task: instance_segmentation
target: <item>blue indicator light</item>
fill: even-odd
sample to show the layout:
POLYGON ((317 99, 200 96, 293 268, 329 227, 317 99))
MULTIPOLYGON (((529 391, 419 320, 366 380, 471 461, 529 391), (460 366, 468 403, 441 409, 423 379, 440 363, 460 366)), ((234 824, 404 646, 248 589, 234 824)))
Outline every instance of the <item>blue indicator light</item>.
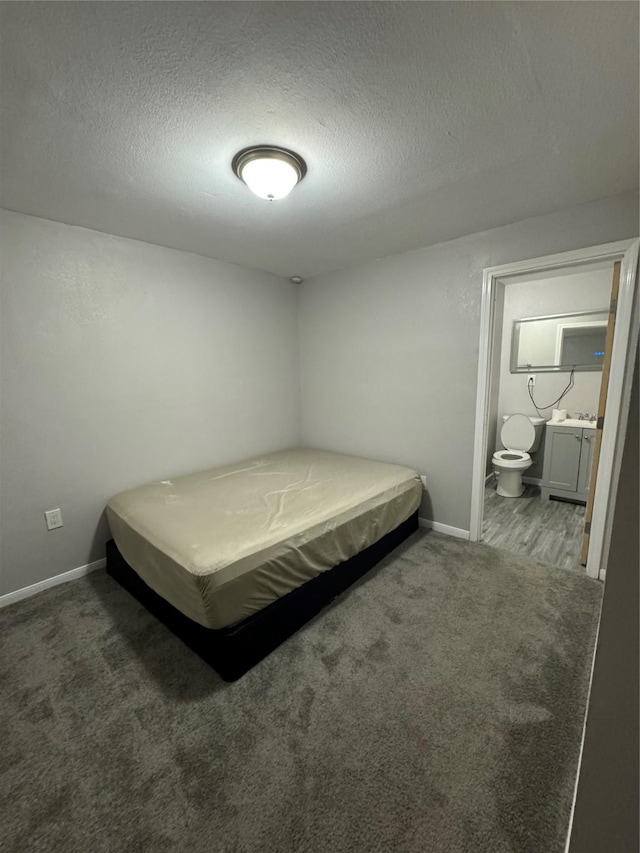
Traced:
POLYGON ((604 351, 596 351, 592 354, 595 356, 600 357, 604 356, 604 351))

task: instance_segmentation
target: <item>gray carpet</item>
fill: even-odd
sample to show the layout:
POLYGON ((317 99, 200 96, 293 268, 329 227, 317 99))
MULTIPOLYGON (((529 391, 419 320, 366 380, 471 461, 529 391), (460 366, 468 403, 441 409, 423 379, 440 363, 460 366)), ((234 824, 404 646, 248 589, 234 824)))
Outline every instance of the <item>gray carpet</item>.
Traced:
POLYGON ((0 611, 2 717, 0 729, 2 835, 3 851, 82 851, 86 853, 189 851, 308 853, 415 851, 434 853, 561 853, 568 823, 601 586, 580 573, 543 567, 488 547, 422 531, 238 683, 227 685, 101 571, 0 611))

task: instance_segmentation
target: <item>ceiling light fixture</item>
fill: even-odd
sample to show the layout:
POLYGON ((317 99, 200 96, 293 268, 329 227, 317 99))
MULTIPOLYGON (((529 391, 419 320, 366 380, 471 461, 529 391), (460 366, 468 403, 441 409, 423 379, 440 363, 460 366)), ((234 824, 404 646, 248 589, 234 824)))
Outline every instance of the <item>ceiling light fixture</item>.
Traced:
POLYGON ((292 151, 272 146, 254 146, 238 152, 233 159, 232 168, 237 177, 243 181, 255 195, 269 201, 284 198, 306 174, 306 165, 303 159, 292 151))

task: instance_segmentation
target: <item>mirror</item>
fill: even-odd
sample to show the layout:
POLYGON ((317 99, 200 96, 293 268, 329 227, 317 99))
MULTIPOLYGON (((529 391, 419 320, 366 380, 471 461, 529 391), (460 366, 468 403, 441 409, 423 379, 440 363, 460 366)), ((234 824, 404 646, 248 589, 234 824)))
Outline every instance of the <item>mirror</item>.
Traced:
POLYGON ((510 373, 565 371, 601 371, 604 356, 608 311, 604 310, 523 319, 514 321, 510 373))

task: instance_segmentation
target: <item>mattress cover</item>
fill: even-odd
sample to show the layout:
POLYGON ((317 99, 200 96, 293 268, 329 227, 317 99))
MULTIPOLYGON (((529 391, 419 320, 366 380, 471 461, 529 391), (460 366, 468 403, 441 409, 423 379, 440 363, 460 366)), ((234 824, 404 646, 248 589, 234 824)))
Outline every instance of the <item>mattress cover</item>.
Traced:
POLYGON ((113 537, 123 558, 151 588, 194 621, 208 628, 223 628, 242 620, 319 574, 339 564, 374 543, 407 519, 420 505, 421 485, 417 473, 409 468, 321 450, 293 449, 150 484, 120 493, 108 501, 107 516, 113 537))

